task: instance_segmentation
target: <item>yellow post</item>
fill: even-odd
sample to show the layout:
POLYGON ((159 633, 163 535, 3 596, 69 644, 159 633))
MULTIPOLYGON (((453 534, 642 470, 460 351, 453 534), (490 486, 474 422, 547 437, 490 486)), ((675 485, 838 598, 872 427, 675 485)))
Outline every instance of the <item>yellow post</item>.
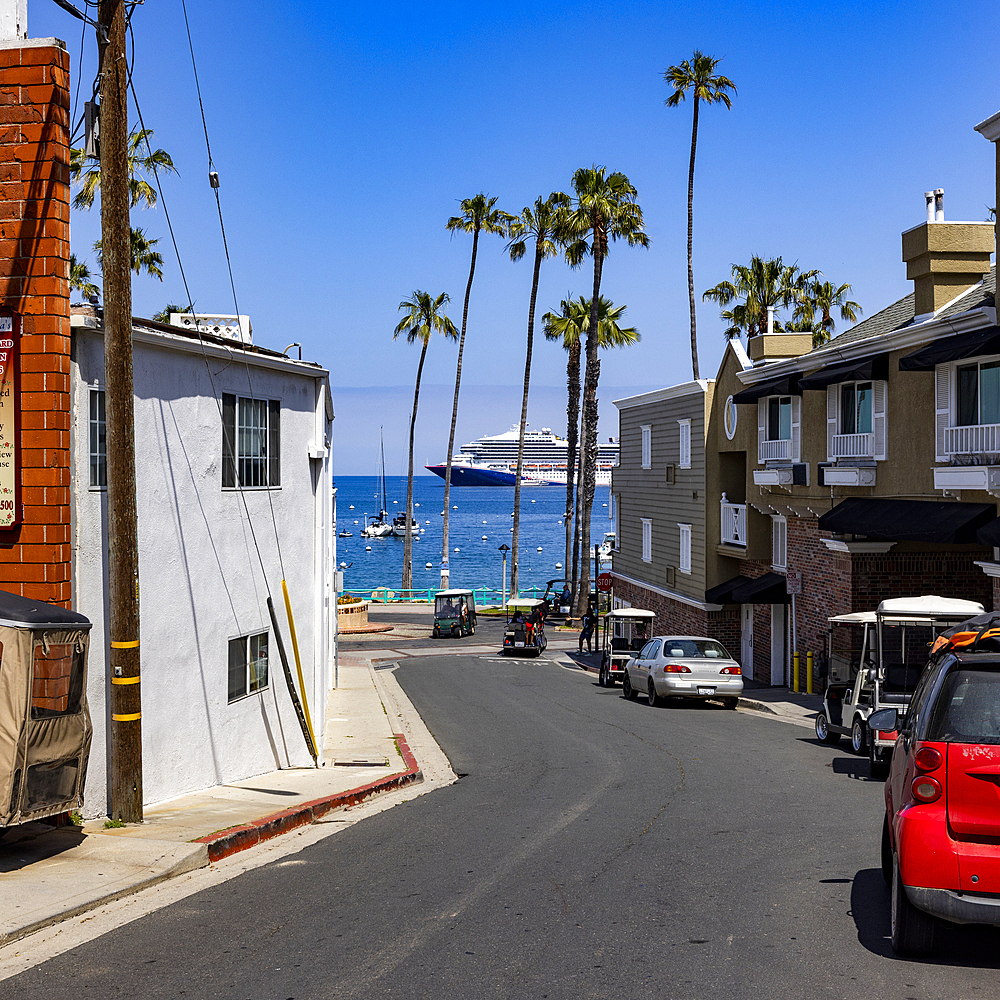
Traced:
POLYGON ((806 677, 807 691, 808 695, 813 693, 813 664, 814 654, 812 650, 807 653, 807 672, 806 677))
POLYGON ((793 690, 796 694, 800 692, 800 655, 798 651, 794 651, 793 654, 793 690))

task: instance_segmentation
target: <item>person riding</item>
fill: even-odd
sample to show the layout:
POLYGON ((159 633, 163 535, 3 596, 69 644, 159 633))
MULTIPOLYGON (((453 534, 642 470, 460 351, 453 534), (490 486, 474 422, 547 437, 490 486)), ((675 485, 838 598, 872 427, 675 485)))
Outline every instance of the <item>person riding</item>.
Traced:
POLYGON ((571 605, 572 599, 572 595, 570 587, 568 583, 565 583, 560 598, 560 606, 565 607, 571 605))

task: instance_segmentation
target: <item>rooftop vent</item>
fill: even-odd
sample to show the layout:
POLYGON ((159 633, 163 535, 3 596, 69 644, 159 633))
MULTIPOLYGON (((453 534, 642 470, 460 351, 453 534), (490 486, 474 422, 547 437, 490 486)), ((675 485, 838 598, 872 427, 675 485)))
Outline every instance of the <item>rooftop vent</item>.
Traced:
POLYGON ((210 314, 172 313, 170 315, 170 325, 177 326, 192 332, 197 331, 252 345, 252 326, 248 315, 210 314))

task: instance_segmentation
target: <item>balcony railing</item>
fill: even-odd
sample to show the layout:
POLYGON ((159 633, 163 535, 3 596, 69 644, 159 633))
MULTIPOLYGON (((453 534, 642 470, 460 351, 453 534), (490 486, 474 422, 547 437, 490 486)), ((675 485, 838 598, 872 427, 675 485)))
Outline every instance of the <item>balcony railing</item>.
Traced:
POLYGON ((766 440, 759 443, 759 462, 763 463, 770 460, 781 460, 786 461, 790 459, 791 451, 791 441, 787 439, 779 440, 766 440))
POLYGON ((945 452, 950 455, 960 455, 991 454, 1000 453, 1000 424, 981 424, 983 425, 962 426, 945 428, 945 452))
POLYGON ((870 458, 874 456, 874 433, 856 433, 833 435, 832 458, 870 458))
POLYGON ((747 505, 729 503, 726 494, 723 492, 721 503, 721 543, 745 547, 747 543, 746 525, 747 521, 747 505))

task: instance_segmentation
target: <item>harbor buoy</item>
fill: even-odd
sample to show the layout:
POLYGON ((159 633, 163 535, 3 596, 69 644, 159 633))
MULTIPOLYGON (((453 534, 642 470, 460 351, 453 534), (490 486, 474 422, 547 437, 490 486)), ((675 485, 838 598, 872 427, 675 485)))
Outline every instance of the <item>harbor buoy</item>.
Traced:
POLYGON ((482 522, 484 525, 487 524, 487 520, 483 520, 483 522, 482 522))
POLYGON ((454 550, 455 554, 456 553, 460 552, 460 549, 456 547, 454 550))
POLYGON ((535 503, 536 501, 535 499, 531 499, 531 503, 535 503))
POLYGON ((488 539, 487 535, 483 535, 482 538, 482 540, 488 540, 488 539))
POLYGON ((536 550, 537 552, 541 552, 543 551, 542 546, 538 546, 536 550))
POLYGON ((340 566, 341 569, 345 569, 347 568, 347 564, 345 561, 341 561, 340 566))
POLYGON ((445 515, 445 511, 442 511, 440 514, 440 516, 444 516, 445 515))
POLYGON ((394 500, 393 503, 394 504, 398 504, 398 500, 394 500))
POLYGON ((354 505, 350 505, 349 508, 351 510, 355 509, 354 505))
POLYGON ((452 509, 455 510, 459 509, 458 508, 457 505, 453 505, 452 509))
POLYGON ((419 507, 420 505, 420 503, 419 502, 415 502, 414 505, 414 507, 419 507))
POLYGON ((360 522, 358 520, 354 520, 354 524, 356 525, 360 522))
POLYGON ((366 552, 370 552, 371 550, 371 546, 366 546, 366 552))
POLYGON ((514 512, 511 512, 511 517, 514 517, 514 512))
POLYGON ((562 563, 558 562, 554 565, 557 570, 561 570, 563 567, 562 568, 562 563))
POLYGON ((431 521, 427 520, 429 521, 425 521, 425 524, 430 525, 431 523, 431 521))
POLYGON ((606 508, 609 505, 606 503, 605 502, 602 506, 606 508))
POLYGON ((559 526, 563 526, 563 522, 564 523, 561 519, 558 523, 559 526))
POLYGON ((428 561, 425 565, 426 570, 427 569, 432 569, 433 567, 432 563, 428 561))

